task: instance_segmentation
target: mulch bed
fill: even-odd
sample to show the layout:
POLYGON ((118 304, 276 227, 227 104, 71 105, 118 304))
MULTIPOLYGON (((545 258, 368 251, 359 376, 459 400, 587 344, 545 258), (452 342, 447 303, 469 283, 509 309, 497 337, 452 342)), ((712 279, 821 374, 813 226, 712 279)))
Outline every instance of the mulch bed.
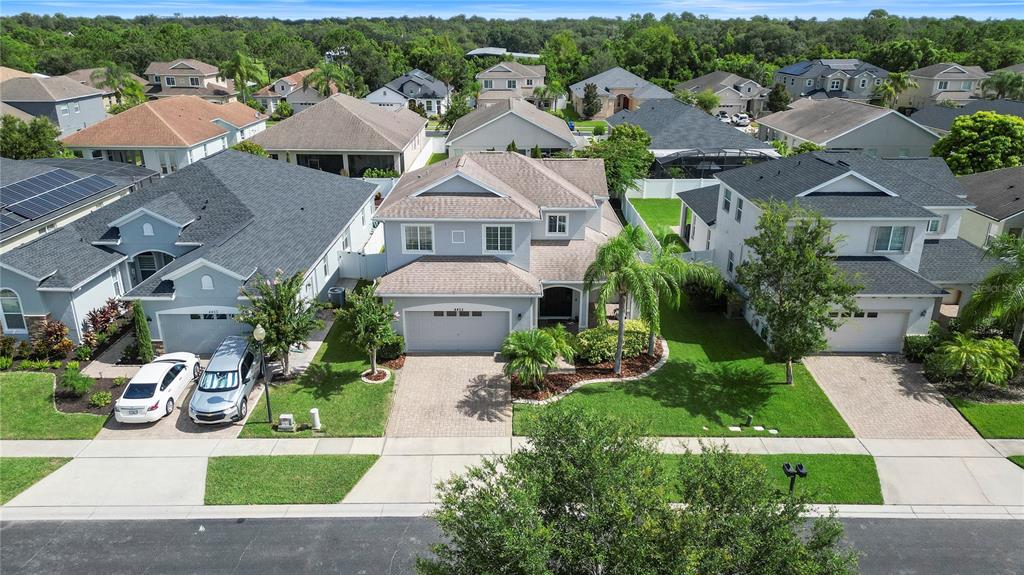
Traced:
POLYGON ((948 397, 985 403, 1024 403, 1024 382, 1016 378, 1007 388, 1000 388, 993 386, 982 386, 977 389, 972 389, 965 385, 956 383, 944 383, 932 384, 944 395, 948 397))
POLYGON ((404 367, 405 359, 406 356, 403 354, 398 357, 394 359, 383 361, 378 362, 380 366, 382 366, 392 370, 396 370, 400 369, 404 367))
POLYGON ((378 369, 378 372, 375 374, 369 374, 362 376, 366 379, 371 381, 378 382, 386 380, 390 376, 389 372, 384 370, 378 369))
MULTIPOLYGON (((601 379, 608 379, 617 377, 613 374, 614 361, 591 365, 576 365, 576 373, 559 373, 547 375, 542 383, 544 390, 539 392, 532 386, 527 387, 522 385, 513 377, 511 388, 513 399, 543 400, 560 393, 580 382, 601 379)), ((657 345, 654 357, 649 357, 645 350, 640 356, 623 359, 620 378, 626 378, 641 375, 647 371, 659 361, 663 353, 661 345, 657 345)))
POLYGON ((54 395, 54 400, 57 410, 64 413, 89 413, 97 415, 109 415, 115 402, 123 392, 126 382, 118 386, 114 385, 115 379, 109 378, 95 379, 96 383, 89 392, 80 397, 75 396, 60 387, 60 375, 57 373, 57 385, 54 395), (111 403, 102 407, 95 407, 89 404, 89 399, 92 394, 106 390, 111 393, 111 403))

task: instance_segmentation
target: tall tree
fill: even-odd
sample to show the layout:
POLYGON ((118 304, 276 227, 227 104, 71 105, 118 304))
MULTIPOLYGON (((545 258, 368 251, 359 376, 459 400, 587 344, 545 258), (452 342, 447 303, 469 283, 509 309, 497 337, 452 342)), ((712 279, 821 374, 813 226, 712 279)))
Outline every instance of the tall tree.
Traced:
POLYGON ((267 70, 261 61, 250 56, 239 49, 231 58, 220 66, 220 72, 225 77, 233 79, 236 87, 239 91, 241 96, 240 102, 249 103, 251 90, 250 82, 258 86, 266 85, 270 82, 267 70))
POLYGON ((641 127, 629 124, 622 124, 614 128, 607 139, 594 142, 589 146, 576 152, 577 157, 598 158, 603 159, 609 192, 613 198, 622 198, 628 190, 636 188, 637 181, 647 177, 655 157, 648 149, 650 137, 641 127))
POLYGON ((248 324, 254 328, 258 325, 262 325, 266 331, 263 348, 267 356, 281 360, 283 377, 290 376, 289 348, 305 345, 310 334, 315 330, 323 327, 323 323, 319 318, 319 311, 323 306, 320 302, 302 296, 304 274, 300 271, 288 276, 278 270, 273 279, 257 276, 248 288, 241 288, 241 294, 249 302, 236 317, 237 321, 248 324))
POLYGON ((145 98, 143 88, 133 77, 128 69, 118 64, 109 61, 92 72, 91 78, 99 88, 108 88, 114 91, 115 97, 118 104, 127 104, 134 105, 142 102, 145 98))
POLYGON ((586 118, 590 118, 600 112, 602 105, 598 92, 596 84, 590 83, 584 84, 584 94, 582 100, 582 108, 579 112, 586 118))
POLYGON ((457 94, 451 98, 448 106, 444 113, 439 120, 439 125, 447 129, 451 129, 457 120, 472 111, 465 97, 461 94, 457 94))
POLYGON ((969 328, 990 317, 1014 326, 1013 331, 1013 342, 1020 347, 1024 333, 1024 238, 1003 234, 993 239, 986 250, 985 257, 995 262, 995 266, 977 288, 968 302, 959 313, 960 320, 969 328))
POLYGON ((153 361, 154 354, 151 335, 146 314, 141 302, 134 300, 132 304, 133 321, 134 335, 137 347, 137 357, 143 364, 153 361))
POLYGON ((831 237, 831 223, 819 215, 795 206, 774 202, 762 206, 763 211, 756 228, 757 234, 744 240, 754 256, 737 266, 737 284, 742 287, 752 309, 768 326, 768 342, 773 354, 786 361, 786 382, 793 384, 793 361, 811 353, 823 350, 826 346, 825 330, 835 330, 841 323, 829 314, 837 311, 851 315, 858 310, 854 298, 860 287, 850 282, 836 263, 837 243, 840 239, 831 237))
POLYGON ((1006 98, 1018 100, 1024 100, 1024 73, 1017 73, 1010 71, 999 71, 994 73, 988 78, 982 81, 980 86, 986 98, 995 99, 1001 99, 1006 98))
POLYGON ((1024 165, 1024 118, 984 111, 969 115, 959 116, 954 120, 949 133, 943 137, 933 145, 932 154, 943 158, 954 174, 961 175, 1024 165))
POLYGON ((65 153, 62 145, 57 139, 60 135, 60 129, 44 116, 37 116, 27 123, 11 115, 4 114, 0 123, 0 156, 13 159, 27 159, 59 157, 65 153))
POLYGON ((362 82, 346 64, 339 65, 331 62, 323 61, 318 63, 314 70, 303 79, 303 89, 310 88, 326 98, 336 92, 342 92, 357 97, 363 95, 366 90, 362 82))
POLYGON ((873 97, 879 100, 883 106, 895 108, 900 94, 910 89, 919 87, 917 82, 910 77, 909 74, 901 72, 891 72, 885 80, 878 86, 874 90, 873 97))
POLYGON ((357 345, 361 347, 369 354, 371 365, 371 375, 377 375, 377 354, 379 349, 390 341, 394 339, 396 334, 391 324, 395 317, 393 304, 389 302, 385 303, 374 294, 374 285, 366 285, 354 291, 347 299, 347 306, 337 313, 349 323, 349 330, 357 345))
POLYGON ((788 109, 791 99, 785 87, 781 84, 778 83, 773 85, 768 95, 767 102, 768 109, 772 112, 779 112, 788 109))

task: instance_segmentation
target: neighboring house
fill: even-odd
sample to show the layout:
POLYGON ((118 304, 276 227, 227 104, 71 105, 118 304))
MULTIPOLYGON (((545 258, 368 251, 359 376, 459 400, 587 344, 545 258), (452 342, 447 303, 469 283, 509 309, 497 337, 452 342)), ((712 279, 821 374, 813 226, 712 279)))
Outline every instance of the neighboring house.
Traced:
POLYGON ((808 96, 819 98, 841 98, 868 102, 873 99, 874 90, 881 85, 889 73, 883 69, 856 59, 818 59, 799 62, 782 68, 775 73, 774 83, 783 85, 792 99, 808 96))
POLYGON ((87 313, 113 296, 142 302, 153 339, 163 351, 210 353, 225 336, 243 333, 249 328, 234 319, 246 302, 239 289, 281 270, 286 276, 301 271, 305 276, 304 296, 322 298, 339 277, 338 252, 352 245, 361 245, 370 232, 375 185, 229 150, 180 171, 3 255, 0 295, 4 300, 3 331, 18 337, 30 337, 42 318, 59 319, 69 327, 72 340, 81 341, 81 327, 87 313))
MULTIPOLYGON (((110 107, 118 103, 113 89, 109 87, 99 87, 105 79, 104 68, 87 68, 73 71, 63 76, 83 85, 98 89, 102 92, 104 109, 109 110, 110 107), (98 71, 100 74, 94 78, 94 76, 98 71)), ((134 74, 130 74, 130 78, 137 81, 144 89, 147 84, 147 80, 134 74)))
MULTIPOLYGON (((273 83, 260 89, 253 93, 253 98, 265 107, 267 113, 272 114, 276 109, 279 102, 283 100, 288 102, 295 113, 304 110, 322 101, 327 98, 310 87, 303 88, 304 79, 315 70, 313 69, 306 69, 279 79, 273 83)), ((337 87, 332 84, 332 94, 338 93, 337 87)))
POLYGON ((24 122, 31 122, 35 117, 35 116, 17 108, 4 102, 0 101, 0 116, 10 115, 24 122))
POLYGON ((0 66, 0 82, 3 82, 9 79, 19 77, 30 77, 34 75, 32 74, 8 67, 0 66))
POLYGON ((604 310, 596 310, 594 294, 583 289, 583 276, 598 247, 622 229, 609 203, 602 159, 533 159, 513 152, 472 152, 405 174, 379 207, 375 219, 383 223, 388 273, 377 282, 376 294, 394 303, 397 313, 396 329, 403 334, 408 352, 444 352, 497 351, 510 331, 531 329, 548 320, 587 326, 604 321, 604 310))
POLYGON ((422 107, 430 117, 443 115, 447 107, 449 91, 446 85, 432 76, 418 69, 413 69, 367 95, 364 99, 372 103, 382 107, 395 109, 409 106, 412 101, 422 107))
POLYGON ((1019 63, 1002 68, 988 73, 990 76, 996 72, 1012 72, 1017 73, 1024 74, 1024 63, 1019 63))
POLYGON ((146 102, 113 116, 87 129, 62 138, 62 143, 68 148, 79 153, 86 158, 103 158, 112 161, 144 166, 165 175, 171 173, 260 133, 265 129, 267 116, 239 102, 218 105, 194 96, 177 96, 146 102))
POLYGON ((146 94, 151 100, 183 95, 197 96, 205 100, 220 104, 235 101, 237 93, 233 80, 222 78, 218 67, 193 59, 180 59, 169 62, 151 62, 144 73, 149 82, 146 88, 146 94))
POLYGON ((535 95, 535 90, 545 85, 546 67, 542 65, 526 65, 511 61, 504 61, 476 74, 475 78, 480 83, 481 89, 477 97, 477 107, 483 107, 499 101, 511 99, 523 99, 539 107, 544 108, 558 107, 557 102, 550 98, 540 98, 535 95))
POLYGON ((1024 167, 1011 167, 957 177, 967 195, 967 199, 975 206, 964 214, 959 231, 960 237, 977 246, 985 247, 992 238, 1006 233, 1019 237, 1024 229, 1024 167))
POLYGON ((504 151, 513 141, 521 153, 531 154, 535 147, 539 147, 542 155, 546 157, 556 152, 570 152, 579 144, 565 121, 522 100, 510 99, 485 108, 479 108, 459 119, 450 130, 445 143, 450 158, 472 151, 504 151))
POLYGON ((579 115, 583 116, 583 101, 586 84, 595 84, 601 104, 599 112, 592 117, 596 119, 605 119, 622 110, 635 110, 646 101, 660 99, 673 99, 672 93, 620 67, 616 67, 569 86, 573 106, 579 115))
POLYGON ((710 91, 719 97, 719 106, 711 112, 725 111, 730 114, 745 113, 755 117, 759 116, 763 111, 770 89, 763 87, 755 81, 724 71, 716 71, 679 84, 675 87, 676 91, 688 91, 696 94, 705 91, 710 91))
POLYGON ((363 100, 340 93, 272 126, 251 140, 270 152, 272 158, 337 174, 360 176, 369 168, 392 170, 402 173, 419 157, 427 143, 425 131, 426 119, 408 109, 394 110, 384 109, 363 100))
POLYGON ((900 94, 897 102, 899 106, 918 109, 930 105, 948 102, 962 105, 970 99, 980 95, 980 82, 988 77, 982 68, 975 66, 965 66, 953 63, 941 63, 915 70, 908 73, 909 78, 918 84, 916 88, 910 88, 900 94))
POLYGON ((614 126, 629 124, 643 128, 651 138, 649 149, 654 155, 656 161, 651 170, 652 177, 686 179, 712 178, 716 173, 736 167, 773 158, 778 156, 773 146, 760 141, 742 131, 720 121, 697 108, 673 99, 658 99, 645 102, 631 110, 623 109, 608 119, 608 123, 614 126))
MULTIPOLYGON (((754 256, 743 241, 754 235, 764 204, 773 201, 795 204, 819 213, 831 221, 833 237, 839 237, 837 265, 862 287, 855 300, 861 311, 844 319, 841 328, 827 334, 829 349, 836 352, 900 352, 905 334, 926 334, 931 321, 936 317, 940 303, 965 304, 976 285, 982 280, 991 265, 981 250, 958 237, 962 216, 971 206, 958 182, 940 158, 881 159, 854 152, 813 152, 728 171, 717 176, 720 182, 709 252, 695 252, 692 257, 713 262, 728 282, 736 280, 736 267, 754 256)), ((748 306, 744 315, 762 337, 770 337, 762 321, 748 306)), ((699 199, 691 204, 695 214, 705 211, 699 199)), ((712 217, 706 214, 699 217, 705 222, 712 217)))
POLYGON ((150 182, 159 177, 157 173, 148 169, 119 163, 81 159, 51 158, 31 160, 0 159, 0 254, 67 224, 138 189, 146 182, 150 182))
POLYGON ((1009 100, 1003 99, 996 100, 980 99, 973 99, 968 101, 962 107, 954 108, 937 105, 930 105, 914 112, 911 116, 914 121, 931 129, 940 135, 944 135, 949 132, 955 119, 961 116, 973 114, 980 111, 987 111, 1024 118, 1024 101, 1009 100))
POLYGON ((836 98, 827 100, 804 99, 795 102, 790 109, 759 118, 758 137, 765 141, 779 140, 794 148, 805 142, 810 142, 832 150, 852 150, 879 157, 925 157, 930 155, 932 146, 940 138, 936 133, 910 118, 891 109, 850 100, 836 98))
POLYGON ((714 230, 718 209, 717 205, 720 185, 717 183, 706 186, 676 193, 682 202, 680 225, 680 235, 691 251, 711 253, 713 248, 714 230))
POLYGON ((495 57, 504 58, 508 57, 524 59, 533 59, 535 60, 541 58, 540 54, 517 52, 511 52, 504 48, 494 47, 482 47, 471 50, 465 54, 468 57, 495 57))
POLYGON ((99 122, 107 117, 103 103, 101 91, 81 84, 66 77, 47 77, 26 76, 11 78, 0 84, 0 101, 7 105, 33 117, 45 116, 59 127, 62 135, 70 134, 99 122))

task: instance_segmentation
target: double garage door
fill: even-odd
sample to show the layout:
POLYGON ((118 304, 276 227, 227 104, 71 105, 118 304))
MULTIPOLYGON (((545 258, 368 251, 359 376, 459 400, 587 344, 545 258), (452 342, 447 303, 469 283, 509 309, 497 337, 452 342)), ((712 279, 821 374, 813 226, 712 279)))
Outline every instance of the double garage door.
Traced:
POLYGON ((408 311, 403 313, 406 344, 407 351, 414 352, 489 352, 499 350, 505 337, 509 333, 510 319, 510 311, 483 311, 459 308, 437 311, 408 311))
POLYGON ((226 313, 176 314, 160 313, 160 327, 166 353, 184 351, 199 354, 211 354, 226 337, 233 335, 242 335, 248 333, 248 326, 235 320, 235 314, 226 313))
POLYGON ((844 323, 835 331, 828 335, 829 350, 837 352, 880 352, 897 353, 901 351, 909 313, 904 311, 866 311, 847 317, 842 318, 844 323))

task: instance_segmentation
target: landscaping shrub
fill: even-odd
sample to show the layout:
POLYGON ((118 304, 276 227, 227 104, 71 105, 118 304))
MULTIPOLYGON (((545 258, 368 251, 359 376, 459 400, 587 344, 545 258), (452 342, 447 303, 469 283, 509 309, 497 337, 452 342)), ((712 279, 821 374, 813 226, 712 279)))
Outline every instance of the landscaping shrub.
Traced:
POLYGON ((405 344, 404 337, 401 335, 396 333, 391 337, 378 349, 378 358, 383 361, 392 360, 397 358, 403 353, 405 344))
POLYGON ((18 344, 15 352, 13 357, 22 359, 30 357, 32 350, 31 344, 26 340, 21 340, 18 344))
POLYGON ((68 337, 69 330, 65 324, 57 320, 48 319, 43 321, 33 341, 32 347, 34 357, 49 359, 56 357, 63 358, 74 348, 74 344, 68 337))
POLYGON ((80 397, 86 394, 95 384, 95 380, 76 371, 72 370, 66 370, 61 378, 61 387, 71 394, 80 397))
POLYGON ((725 309, 726 303, 726 296, 722 293, 716 293, 714 289, 709 286, 700 285, 695 282, 689 282, 683 285, 683 290, 686 298, 692 308, 698 311, 720 311, 725 309))
POLYGON ((122 376, 118 376, 113 379, 112 385, 115 387, 119 387, 127 383, 128 379, 127 377, 122 376))
POLYGON ((599 124, 593 127, 593 135, 596 136, 602 136, 606 133, 606 129, 604 124, 599 124))
POLYGON ((0 336, 0 356, 10 357, 12 358, 15 356, 17 340, 11 336, 0 336))
POLYGON ((134 300, 133 305, 133 318, 136 342, 138 346, 137 358, 143 363, 148 363, 152 361, 153 357, 152 338, 144 310, 140 302, 134 300))
POLYGON ((377 168, 369 168, 363 172, 362 178, 396 178, 399 176, 398 172, 393 169, 377 168))
POLYGON ((931 381, 953 381, 966 384, 973 388, 977 388, 987 385, 1006 387, 1009 381, 1020 368, 1020 353, 1013 341, 1005 338, 997 337, 985 339, 980 339, 959 332, 950 340, 940 345, 925 361, 925 376, 931 381))
POLYGON ((65 369, 78 371, 79 367, 80 367, 80 363, 77 361, 68 361, 65 366, 65 369))
POLYGON ((11 368, 13 364, 13 358, 9 356, 0 356, 0 370, 7 370, 11 368))
POLYGON ((938 341, 930 335, 909 335, 904 338, 903 352, 907 360, 914 363, 920 363, 924 361, 926 357, 934 351, 938 341))
POLYGON ((948 324, 949 331, 953 333, 964 333, 979 339, 986 339, 995 337, 1012 338, 1013 327, 1012 321, 1004 325, 999 323, 999 320, 993 317, 987 317, 980 320, 975 324, 969 328, 965 328, 961 323, 960 318, 952 318, 948 324))
POLYGON ((38 360, 26 359, 21 362, 19 368, 23 370, 36 371, 42 371, 50 369, 59 369, 61 365, 60 360, 49 361, 51 360, 38 360))
POLYGON ((92 310, 87 313, 83 331, 87 332, 104 333, 110 333, 112 327, 116 330, 116 322, 123 314, 123 309, 120 302, 112 298, 108 298, 103 306, 92 310))
POLYGON ((75 357, 80 361, 88 361, 92 356, 92 349, 87 345, 83 345, 75 348, 74 353, 75 357))
MULTIPOLYGON (((577 358, 587 364, 595 364, 610 361, 615 357, 617 342, 617 325, 608 325, 585 330, 577 336, 577 358)), ((648 330, 647 324, 641 320, 627 320, 625 324, 625 333, 623 351, 623 358, 629 358, 639 356, 646 349, 648 330)))
POLYGON ((103 407, 109 405, 112 401, 112 394, 108 391, 101 391, 91 395, 89 399, 89 404, 94 407, 103 407))

